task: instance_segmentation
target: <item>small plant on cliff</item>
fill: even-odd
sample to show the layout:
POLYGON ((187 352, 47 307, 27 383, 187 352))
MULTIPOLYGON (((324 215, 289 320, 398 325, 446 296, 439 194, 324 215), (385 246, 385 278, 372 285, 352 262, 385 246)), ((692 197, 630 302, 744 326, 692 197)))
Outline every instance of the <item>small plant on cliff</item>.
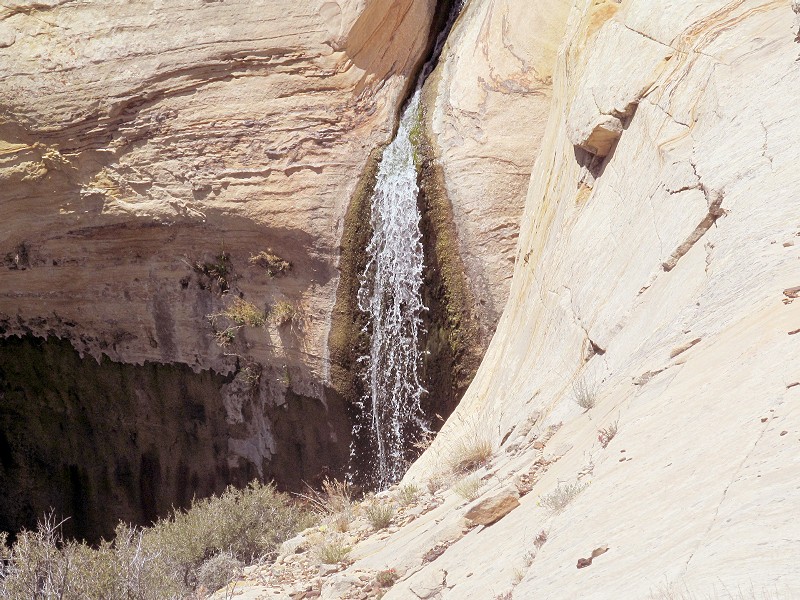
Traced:
POLYGON ((265 311, 259 308, 254 304, 240 298, 234 298, 231 304, 220 314, 238 325, 245 325, 253 327, 262 327, 266 322, 267 317, 265 311))
POLYGON ((480 491, 485 483, 480 478, 476 477, 466 477, 454 485, 453 490, 460 496, 466 500, 471 501, 477 499, 480 495, 480 491))
POLYGON ((230 255, 223 249, 212 261, 206 262, 195 262, 191 265, 194 270, 200 277, 200 285, 201 289, 209 289, 218 291, 221 294, 227 292, 230 286, 230 280, 232 273, 230 255))
POLYGON ((273 253, 270 248, 266 251, 262 251, 251 256, 249 260, 250 264, 256 265, 265 269, 269 277, 274 277, 288 274, 292 267, 290 262, 273 253))
POLYGON ((541 497, 539 502, 541 506, 549 510, 551 513, 556 514, 560 512, 582 491, 586 488, 586 484, 576 483, 569 484, 560 484, 550 493, 541 497))
POLYGON ((592 409, 596 403, 596 392, 593 386, 589 385, 584 377, 574 380, 572 387, 574 401, 585 411, 592 409))
POLYGON ((337 538, 324 540, 317 548, 317 555, 320 561, 324 564, 336 564, 345 560, 350 552, 352 548, 343 541, 337 538))
POLYGON ((493 445, 490 438, 477 426, 475 425, 466 429, 451 446, 449 450, 449 464, 453 473, 464 474, 474 471, 488 463, 493 454, 493 445))
POLYGON ((598 430, 598 440, 603 448, 605 449, 613 439, 616 435, 618 430, 618 420, 611 423, 605 428, 598 430))
POLYGON ((279 327, 285 326, 293 321, 297 312, 294 306, 290 303, 286 301, 280 301, 274 305, 270 311, 270 318, 273 323, 279 327))
POLYGON ((389 503, 383 503, 374 498, 365 508, 365 513, 370 524, 375 531, 388 527, 391 523, 395 513, 395 509, 393 505, 389 503))
POLYGON ((409 484, 405 484, 400 487, 397 492, 397 501, 402 506, 407 506, 415 502, 420 492, 419 488, 415 485, 410 483, 409 484))

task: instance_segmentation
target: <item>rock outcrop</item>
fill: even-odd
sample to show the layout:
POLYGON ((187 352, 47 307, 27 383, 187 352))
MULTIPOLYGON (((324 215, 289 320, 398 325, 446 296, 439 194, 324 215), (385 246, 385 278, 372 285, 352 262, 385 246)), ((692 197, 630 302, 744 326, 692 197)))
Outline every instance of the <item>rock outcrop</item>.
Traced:
POLYGON ((458 249, 475 303, 481 332, 479 344, 483 347, 488 344, 508 295, 512 274, 520 220, 531 169, 541 144, 550 105, 555 52, 563 35, 568 7, 562 0, 549 0, 526 4, 511 0, 491 0, 487 2, 468 2, 448 39, 442 58, 425 86, 426 118, 441 169, 458 237, 458 249))
MULTIPOLYGON (((0 8, 0 203, 2 279, 0 286, 0 324, 3 336, 57 337, 67 341, 85 357, 106 358, 119 365, 187 365, 213 387, 225 376, 223 389, 208 389, 229 426, 229 439, 217 449, 223 463, 293 486, 316 477, 324 466, 340 470, 347 458, 350 427, 343 401, 324 399, 328 373, 327 338, 339 277, 337 271, 345 211, 370 153, 391 137, 395 115, 427 51, 436 2, 431 0, 317 2, 181 1, 140 0, 116 5, 51 0, 15 2, 0 8), (255 313, 244 321, 224 315, 238 297, 255 313)), ((155 379, 144 396, 159 397, 155 379)), ((170 432, 163 441, 167 447, 175 441, 170 432)))

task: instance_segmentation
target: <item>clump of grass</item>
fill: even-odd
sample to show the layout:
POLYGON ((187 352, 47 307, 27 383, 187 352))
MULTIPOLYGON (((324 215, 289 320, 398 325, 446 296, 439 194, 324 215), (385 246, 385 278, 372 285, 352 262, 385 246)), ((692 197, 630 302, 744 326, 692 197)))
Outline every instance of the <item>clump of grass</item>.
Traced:
POLYGON ((586 488, 586 484, 576 483, 569 484, 562 484, 558 486, 550 493, 540 498, 540 504, 554 514, 561 512, 578 494, 586 488))
POLYGON ((616 435, 618 430, 618 420, 611 423, 605 428, 601 428, 598 432, 598 440, 603 448, 605 449, 613 439, 616 435))
POLYGON ((419 488, 415 485, 410 483, 409 484, 405 484, 400 487, 397 492, 397 501, 402 506, 407 506, 415 502, 420 492, 419 488))
POLYGON ((335 538, 333 539, 326 539, 317 547, 317 555, 320 561, 324 564, 336 564, 345 560, 352 549, 351 547, 341 540, 335 538))
POLYGON ((253 327, 261 327, 265 324, 267 319, 265 311, 259 308, 254 304, 243 299, 239 298, 234 298, 230 306, 220 314, 238 325, 245 325, 253 327))
POLYGON ((572 387, 574 401, 585 411, 592 409, 596 403, 596 392, 593 386, 590 386, 584 377, 574 380, 572 387))
POLYGON ((365 507, 365 513, 370 524, 375 531, 388 527, 391 523, 395 513, 395 509, 393 505, 389 503, 383 503, 374 499, 365 507))
POLYGON ((484 436, 474 432, 467 432, 464 436, 460 437, 451 447, 450 458, 449 463, 452 471, 457 474, 464 474, 472 472, 487 464, 493 455, 493 445, 488 436, 484 436))
POLYGON ((275 254, 269 249, 250 256, 249 263, 264 268, 270 277, 282 276, 288 274, 292 267, 290 262, 275 254))
POLYGON ((485 483, 480 478, 476 477, 467 477, 455 484, 453 488, 456 493, 463 498, 469 501, 472 501, 476 499, 480 496, 480 491, 485 483))
POLYGON ((297 313, 296 308, 290 303, 286 301, 280 301, 274 305, 270 311, 270 318, 274 324, 280 327, 287 325, 293 321, 297 313))

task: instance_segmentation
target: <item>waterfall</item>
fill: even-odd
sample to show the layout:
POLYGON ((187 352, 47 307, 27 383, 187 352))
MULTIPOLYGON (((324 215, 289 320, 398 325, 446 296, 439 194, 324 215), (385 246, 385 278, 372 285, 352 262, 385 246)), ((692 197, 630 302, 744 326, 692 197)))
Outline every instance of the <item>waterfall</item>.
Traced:
POLYGON ((372 236, 366 248, 367 266, 360 278, 358 306, 367 316, 366 332, 370 337, 369 353, 362 358, 367 398, 362 399, 362 419, 356 426, 367 429, 376 457, 371 478, 377 487, 383 488, 398 480, 406 470, 405 454, 409 439, 426 430, 420 402, 424 390, 419 380, 421 315, 425 308, 421 296, 423 276, 423 250, 419 225, 420 215, 417 204, 418 188, 413 135, 419 123, 419 89, 409 101, 402 115, 396 137, 385 150, 378 169, 370 220, 372 236))
POLYGON ((378 168, 374 193, 372 197, 370 221, 372 236, 366 248, 367 264, 359 279, 358 307, 366 315, 367 323, 363 330, 370 338, 369 353, 359 359, 366 391, 359 403, 359 414, 354 427, 354 438, 366 438, 374 455, 370 473, 361 474, 374 486, 381 489, 399 480, 408 466, 410 443, 429 430, 421 406, 421 398, 426 391, 419 380, 422 357, 420 338, 423 333, 421 314, 426 310, 421 296, 424 263, 418 197, 416 144, 422 117, 420 99, 422 85, 436 64, 450 30, 463 5, 463 0, 454 0, 446 25, 438 35, 431 57, 423 67, 414 92, 404 108, 395 138, 385 150, 378 168))

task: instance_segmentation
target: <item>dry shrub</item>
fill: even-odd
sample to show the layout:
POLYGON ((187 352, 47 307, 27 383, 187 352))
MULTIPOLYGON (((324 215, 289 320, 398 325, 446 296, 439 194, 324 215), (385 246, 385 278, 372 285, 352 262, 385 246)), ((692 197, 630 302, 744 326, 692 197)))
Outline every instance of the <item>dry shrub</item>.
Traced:
MULTIPOLYGON (((46 599, 81 600, 88 598, 143 600, 166 600, 187 598, 197 586, 202 572, 208 577, 213 565, 203 566, 208 561, 225 553, 239 564, 251 562, 263 556, 273 554, 277 545, 311 523, 310 516, 269 485, 253 483, 243 491, 229 488, 220 496, 194 502, 188 511, 175 511, 172 517, 160 520, 151 528, 138 529, 120 524, 113 542, 102 542, 98 548, 63 539, 60 526, 50 515, 41 521, 35 531, 22 531, 11 549, 3 548, 7 560, 0 578, 0 597, 10 600, 46 599)), ((219 572, 221 558, 214 563, 219 572)))
POLYGON ((271 250, 260 252, 251 256, 249 260, 250 264, 256 265, 264 268, 270 277, 280 276, 288 274, 292 267, 290 262, 273 253, 271 250))
POLYGON ((480 495, 480 491, 485 483, 480 478, 476 477, 467 477, 458 482, 453 488, 457 494, 466 500, 471 501, 477 499, 480 495))
POLYGON ((582 377, 575 380, 572 385, 574 401, 585 411, 592 409, 596 403, 596 391, 593 385, 589 385, 584 377, 582 377))
POLYGON ((444 444, 443 453, 443 461, 451 473, 457 475, 466 475, 488 464, 494 452, 492 437, 487 421, 474 416, 465 418, 458 414, 455 419, 457 435, 451 435, 444 444))
POLYGON ((374 530, 379 530, 388 527, 391 523, 395 513, 395 509, 393 505, 389 503, 383 503, 374 499, 365 507, 365 513, 370 524, 374 530))
POLYGON ((618 431, 618 420, 611 423, 605 428, 598 430, 598 440, 604 450, 614 438, 618 431))
POLYGON ((552 492, 540 498, 540 504, 554 514, 560 512, 582 491, 586 488, 586 484, 576 483, 569 484, 561 484, 555 488, 552 492))

